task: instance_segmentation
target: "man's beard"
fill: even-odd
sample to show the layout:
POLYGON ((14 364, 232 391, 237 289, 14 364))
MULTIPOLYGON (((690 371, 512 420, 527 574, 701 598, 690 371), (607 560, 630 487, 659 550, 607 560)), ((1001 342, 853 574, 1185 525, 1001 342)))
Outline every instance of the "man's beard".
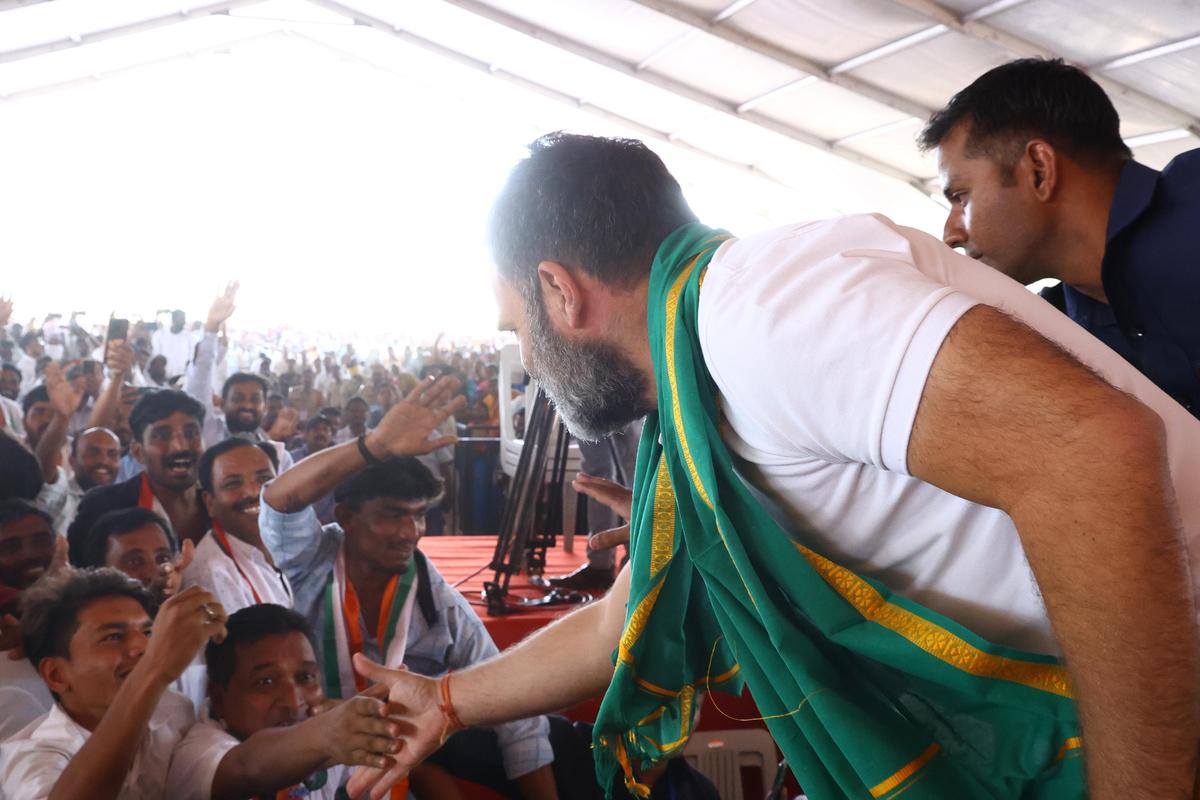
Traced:
POLYGON ((241 412, 235 412, 226 416, 226 423, 227 427, 231 433, 251 433, 257 431, 262 423, 262 416, 256 413, 252 413, 247 417, 243 417, 241 412))
POLYGON ((559 335, 551 326, 539 296, 526 304, 530 340, 529 373, 546 392, 572 435, 586 441, 598 441, 620 430, 655 409, 646 402, 647 380, 631 361, 615 347, 605 342, 574 343, 559 335))

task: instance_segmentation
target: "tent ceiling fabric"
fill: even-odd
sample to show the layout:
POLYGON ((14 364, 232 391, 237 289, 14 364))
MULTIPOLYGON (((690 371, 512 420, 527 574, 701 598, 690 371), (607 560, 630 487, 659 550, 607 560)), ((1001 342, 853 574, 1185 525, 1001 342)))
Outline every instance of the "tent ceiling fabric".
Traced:
POLYGON ((927 114, 984 71, 1014 57, 1035 53, 1059 55, 1089 70, 1109 92, 1122 117, 1122 131, 1140 160, 1158 168, 1181 151, 1200 146, 1200 3, 1192 0, 718 0, 195 0, 0 0, 0 102, 179 54, 285 30, 299 33, 339 24, 369 26, 392 47, 417 46, 504 77, 546 95, 615 118, 719 158, 769 173, 767 166, 837 156, 928 191, 935 173, 931 158, 916 151, 914 137, 927 114))

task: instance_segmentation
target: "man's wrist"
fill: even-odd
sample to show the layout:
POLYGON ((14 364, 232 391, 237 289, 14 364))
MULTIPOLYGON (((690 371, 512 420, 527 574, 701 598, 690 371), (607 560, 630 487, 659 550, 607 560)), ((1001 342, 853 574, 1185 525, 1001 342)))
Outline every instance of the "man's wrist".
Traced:
MULTIPOLYGON (((376 462, 387 458, 391 456, 389 448, 381 441, 377 429, 368 431, 357 438, 366 449, 376 462)), ((374 463, 364 454, 364 459, 370 464, 374 463)))

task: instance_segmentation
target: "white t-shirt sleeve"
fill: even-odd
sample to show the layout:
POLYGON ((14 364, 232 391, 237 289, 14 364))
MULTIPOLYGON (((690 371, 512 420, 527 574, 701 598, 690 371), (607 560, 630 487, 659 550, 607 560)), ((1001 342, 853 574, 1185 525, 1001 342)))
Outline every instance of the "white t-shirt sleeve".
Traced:
POLYGON ((929 369, 947 333, 976 300, 919 270, 908 238, 883 218, 865 214, 812 223, 725 244, 709 266, 700 303, 699 333, 706 363, 726 402, 724 410, 738 429, 761 429, 765 447, 781 457, 807 456, 834 462, 858 462, 907 474, 907 442, 929 369))
POLYGON ((196 723, 177 745, 173 754, 168 774, 166 796, 180 800, 209 800, 215 775, 222 760, 228 752, 238 745, 238 740, 217 725, 207 720, 196 723))

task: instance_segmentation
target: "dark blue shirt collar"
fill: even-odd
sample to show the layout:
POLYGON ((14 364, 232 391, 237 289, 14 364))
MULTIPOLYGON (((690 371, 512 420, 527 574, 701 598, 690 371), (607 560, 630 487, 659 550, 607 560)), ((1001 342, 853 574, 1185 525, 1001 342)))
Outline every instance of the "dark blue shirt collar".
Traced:
POLYGON ((1110 242, 1143 213, 1151 202, 1158 182, 1161 176, 1160 172, 1130 159, 1126 162, 1121 171, 1110 209, 1106 237, 1106 241, 1110 242))

